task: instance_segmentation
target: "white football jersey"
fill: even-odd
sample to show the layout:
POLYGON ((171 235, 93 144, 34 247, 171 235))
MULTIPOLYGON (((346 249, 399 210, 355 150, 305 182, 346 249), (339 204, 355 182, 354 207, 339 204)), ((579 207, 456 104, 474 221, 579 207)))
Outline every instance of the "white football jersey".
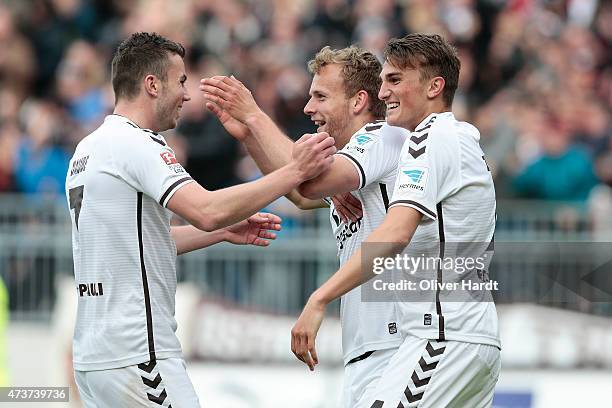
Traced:
MULTIPOLYGON (((363 216, 359 221, 346 223, 341 221, 332 202, 330 206, 330 220, 337 243, 340 265, 344 264, 359 248, 368 235, 380 225, 386 215, 389 204, 389 197, 394 188, 397 166, 402 146, 407 137, 410 133, 404 129, 390 126, 383 121, 368 124, 355 133, 345 147, 336 154, 346 158, 355 166, 360 178, 359 189, 352 193, 362 202, 363 216)), ((363 302, 361 295, 361 287, 357 287, 341 298, 341 315, 343 354, 345 364, 355 358, 369 351, 398 347, 402 341, 398 328, 399 323, 397 305, 393 302, 363 302)))
POLYGON ((496 202, 493 180, 479 143, 480 132, 469 123, 457 121, 451 111, 430 115, 417 126, 402 148, 395 187, 390 206, 410 206, 423 214, 422 220, 404 254, 414 257, 427 256, 444 260, 430 270, 417 272, 422 274, 421 278, 434 283, 422 287, 426 290, 415 298, 415 292, 402 294, 403 298, 399 304, 402 316, 401 330, 426 339, 452 340, 493 345, 500 347, 496 309, 489 291, 470 292, 452 289, 462 287, 463 281, 488 282, 488 266, 490 262, 496 215, 496 202), (454 260, 463 255, 464 259, 482 257, 486 267, 482 270, 475 267, 468 273, 454 260), (477 294, 476 298, 470 297, 468 293, 477 294), (407 300, 411 296, 419 302, 407 300))
POLYGON ((172 150, 161 136, 149 130, 143 129, 121 115, 108 115, 102 125, 79 143, 69 166, 66 182, 66 192, 72 220, 72 242, 78 307, 73 346, 73 363, 76 370, 85 371, 117 368, 170 357, 181 357, 181 348, 175 333, 176 247, 170 233, 171 212, 164 207, 179 188, 193 180, 177 161, 172 150))

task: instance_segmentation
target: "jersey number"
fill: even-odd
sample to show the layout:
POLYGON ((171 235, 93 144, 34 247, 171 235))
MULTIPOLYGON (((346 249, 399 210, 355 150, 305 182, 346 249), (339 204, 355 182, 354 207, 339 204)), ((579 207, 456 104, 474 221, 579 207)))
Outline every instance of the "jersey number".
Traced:
POLYGON ((70 209, 75 209, 75 223, 78 231, 78 224, 79 216, 81 209, 83 199, 84 187, 83 185, 72 188, 69 191, 69 199, 70 209))

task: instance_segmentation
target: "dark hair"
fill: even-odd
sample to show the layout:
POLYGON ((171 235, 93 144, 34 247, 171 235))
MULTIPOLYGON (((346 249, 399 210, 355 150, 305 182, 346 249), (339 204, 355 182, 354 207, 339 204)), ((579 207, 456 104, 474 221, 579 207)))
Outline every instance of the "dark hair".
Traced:
POLYGON ((308 68, 311 74, 318 74, 323 67, 332 64, 339 64, 342 68, 341 74, 343 79, 346 97, 351 97, 361 90, 365 90, 368 94, 369 103, 368 110, 377 118, 384 118, 386 109, 384 102, 378 99, 378 94, 381 84, 380 74, 382 69, 381 64, 375 55, 368 51, 359 47, 353 45, 342 49, 333 49, 328 46, 324 47, 315 55, 314 59, 308 62, 308 68))
POLYGON ((138 95, 141 79, 150 74, 154 75, 162 81, 166 81, 170 52, 184 58, 185 50, 183 46, 155 33, 138 32, 130 36, 119 45, 112 59, 112 83, 116 99, 124 98, 131 99, 138 95))
POLYGON ((390 40, 384 50, 385 59, 390 64, 401 69, 410 68, 419 70, 422 80, 439 76, 445 79, 443 94, 444 101, 450 108, 458 85, 460 63, 456 49, 438 34, 410 34, 400 39, 395 38, 390 40))

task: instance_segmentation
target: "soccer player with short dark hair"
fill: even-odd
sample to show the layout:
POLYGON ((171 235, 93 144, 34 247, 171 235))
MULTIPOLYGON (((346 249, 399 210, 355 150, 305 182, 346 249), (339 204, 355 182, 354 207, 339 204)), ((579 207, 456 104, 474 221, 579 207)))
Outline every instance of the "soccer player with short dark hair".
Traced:
POLYGON ((287 165, 257 181, 216 191, 208 191, 195 182, 183 168, 159 132, 175 127, 182 105, 191 99, 185 87, 184 47, 157 34, 135 33, 120 44, 112 60, 112 81, 116 99, 114 113, 106 117, 103 124, 79 143, 69 166, 66 182, 66 194, 71 213, 74 266, 78 300, 78 310, 73 343, 73 363, 79 392, 86 407, 149 407, 153 404, 180 407, 199 407, 198 398, 187 375, 176 331, 174 312, 176 285, 175 256, 221 242, 266 246, 280 227, 280 218, 270 214, 254 214, 259 210, 330 166, 335 152, 332 139, 325 133, 306 135, 292 146, 292 159, 287 165), (172 211, 192 224, 187 226, 169 226, 172 211))
MULTIPOLYGON (((452 255, 453 244, 486 244, 472 256, 483 255, 493 238, 496 206, 493 181, 479 144, 479 131, 469 123, 457 121, 451 111, 452 98, 457 87, 460 64, 455 49, 439 35, 411 34, 403 38, 390 40, 386 48, 379 97, 387 104, 387 123, 406 128, 412 132, 402 148, 394 191, 388 213, 381 225, 369 235, 364 244, 372 244, 367 252, 362 246, 331 278, 312 294, 293 330, 294 351, 312 366, 316 363, 315 338, 328 303, 374 277, 374 271, 361 265, 371 265, 375 258, 393 257, 400 253, 413 257, 421 256, 415 249, 426 251, 426 255, 442 259, 452 255)), ((366 396, 356 408, 430 407, 486 407, 492 404, 493 392, 500 370, 500 344, 495 306, 484 293, 479 293, 486 301, 457 297, 439 290, 417 291, 401 295, 403 301, 397 302, 401 317, 399 328, 404 341, 389 362, 375 388, 366 392, 366 396)), ((435 282, 435 286, 458 282, 461 278, 456 270, 445 270, 438 261, 436 270, 419 269, 413 272, 421 279, 435 282)), ((486 273, 479 273, 479 277, 486 282, 486 273)))

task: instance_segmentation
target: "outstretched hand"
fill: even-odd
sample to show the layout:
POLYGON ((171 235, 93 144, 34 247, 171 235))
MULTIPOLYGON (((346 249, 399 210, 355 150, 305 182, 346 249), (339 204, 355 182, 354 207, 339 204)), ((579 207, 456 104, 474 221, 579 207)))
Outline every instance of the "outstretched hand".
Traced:
POLYGON ((255 101, 250 90, 241 82, 233 76, 213 76, 215 77, 201 79, 200 84, 200 89, 204 94, 204 98, 213 103, 228 113, 232 117, 245 124, 247 120, 261 112, 260 108, 255 101))
POLYGON ((229 134, 237 140, 242 142, 252 134, 248 127, 236 119, 232 117, 229 113, 217 105, 213 102, 207 101, 205 104, 206 108, 214 114, 229 134))
POLYGON ((226 234, 226 241, 234 244, 241 245, 268 246, 271 240, 276 239, 276 233, 272 232, 281 230, 281 218, 273 214, 267 213, 258 213, 245 220, 225 228, 226 234))

